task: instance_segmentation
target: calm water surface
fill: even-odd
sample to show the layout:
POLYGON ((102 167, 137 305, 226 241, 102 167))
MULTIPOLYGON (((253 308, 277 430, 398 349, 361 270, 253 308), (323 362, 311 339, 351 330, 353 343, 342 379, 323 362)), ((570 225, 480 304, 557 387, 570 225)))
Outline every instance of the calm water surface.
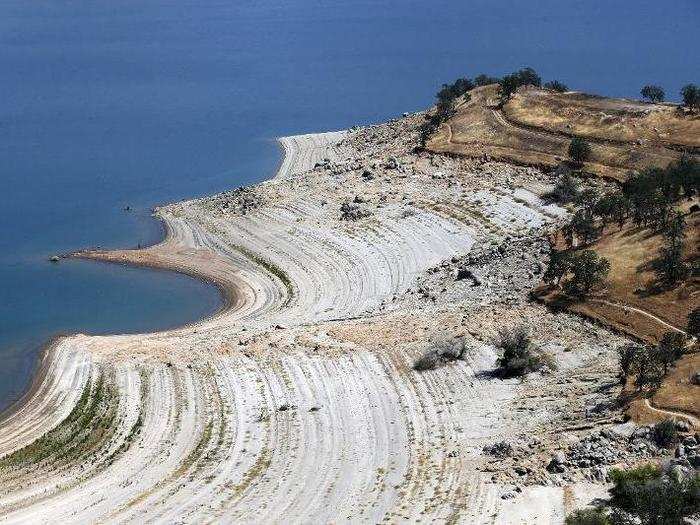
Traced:
POLYGON ((334 129, 379 121, 428 105, 439 83, 482 72, 498 75, 525 65, 534 66, 546 79, 557 78, 574 88, 616 96, 635 96, 643 83, 655 82, 674 95, 683 83, 700 80, 697 29, 700 25, 700 4, 697 0, 657 1, 464 0, 458 1, 213 1, 48 1, 4 0, 0 4, 0 276, 0 406, 15 398, 27 384, 38 349, 52 334, 70 332, 106 333, 156 330, 191 321, 217 310, 220 301, 213 287, 170 273, 75 261, 53 265, 45 261, 50 254, 91 246, 128 247, 158 241, 161 227, 149 218, 149 209, 156 204, 215 192, 261 180, 273 172, 280 156, 272 138, 279 135, 334 129))

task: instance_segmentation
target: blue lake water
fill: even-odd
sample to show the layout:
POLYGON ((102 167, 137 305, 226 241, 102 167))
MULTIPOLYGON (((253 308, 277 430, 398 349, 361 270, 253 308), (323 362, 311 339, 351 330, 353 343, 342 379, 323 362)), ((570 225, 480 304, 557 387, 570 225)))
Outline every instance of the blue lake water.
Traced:
POLYGON ((499 75, 525 65, 535 67, 545 79, 557 78, 573 88, 609 95, 635 97, 643 83, 659 83, 674 99, 683 83, 700 81, 697 29, 700 25, 700 1, 678 0, 671 4, 655 1, 544 0, 378 1, 224 1, 109 0, 56 2, 5 0, 0 4, 0 256, 0 407, 25 389, 39 347, 54 334, 70 332, 113 333, 161 329, 192 321, 217 310, 220 301, 215 288, 177 274, 78 261, 49 264, 48 255, 90 246, 127 247, 158 241, 161 227, 148 216, 155 204, 216 192, 270 177, 280 159, 273 138, 280 135, 335 129, 380 121, 427 106, 440 83, 482 72, 499 75))

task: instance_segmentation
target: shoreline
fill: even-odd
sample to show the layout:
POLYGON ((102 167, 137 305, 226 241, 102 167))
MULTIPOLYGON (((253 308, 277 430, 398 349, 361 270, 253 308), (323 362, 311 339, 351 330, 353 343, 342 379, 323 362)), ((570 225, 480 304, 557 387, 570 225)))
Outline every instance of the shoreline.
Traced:
MULTIPOLYGON (((188 265, 184 260, 170 261, 159 258, 159 252, 167 252, 176 241, 172 225, 167 218, 159 213, 162 206, 157 206, 151 210, 151 217, 157 221, 161 228, 162 238, 150 245, 138 248, 116 249, 82 249, 67 253, 61 257, 88 260, 99 263, 124 265, 178 273, 214 286, 218 291, 222 305, 212 314, 192 322, 153 332, 118 334, 120 333, 100 334, 95 337, 105 336, 151 335, 168 333, 191 329, 204 325, 226 315, 241 306, 242 296, 240 285, 233 281, 224 279, 219 275, 202 271, 200 267, 188 265), (151 251, 156 253, 149 257, 151 251)), ((50 337, 48 341, 39 345, 36 358, 28 378, 28 383, 19 396, 0 412, 0 427, 21 412, 44 383, 50 367, 51 354, 62 341, 71 337, 84 334, 76 332, 56 334, 50 337)), ((294 150, 287 140, 292 137, 277 137, 276 141, 282 154, 277 168, 272 176, 255 184, 261 184, 287 174, 292 167, 287 165, 293 160, 294 150)), ((338 131, 330 134, 344 134, 346 131, 338 131)))
MULTIPOLYGON (((41 466, 21 463, 14 475, 0 470, 5 492, 0 495, 0 517, 10 522, 38 521, 49 512, 56 520, 274 522, 291 519, 325 522, 345 519, 378 522, 384 518, 474 522, 486 516, 548 516, 556 521, 568 504, 560 487, 526 486, 516 500, 501 500, 513 480, 485 474, 482 447, 517 432, 538 432, 540 418, 521 418, 517 403, 536 403, 530 389, 556 388, 556 380, 523 384, 483 379, 496 360, 493 350, 470 326, 490 334, 506 315, 537 320, 540 335, 561 336, 562 320, 502 284, 503 272, 529 264, 532 256, 517 246, 558 218, 559 209, 545 206, 528 187, 537 187, 546 177, 528 169, 498 165, 482 176, 478 165, 464 167, 461 160, 414 153, 412 139, 422 116, 414 115, 401 120, 348 132, 304 135, 279 139, 286 154, 273 178, 247 188, 163 206, 155 210, 169 231, 161 243, 138 250, 82 252, 75 256, 177 271, 212 282, 229 293, 225 309, 194 324, 154 333, 98 336, 72 335, 57 341, 19 415, 0 424, 13 438, 0 441, 2 457, 42 435, 71 436, 64 451, 37 451, 47 458, 41 466), (451 264, 508 238, 516 251, 480 278, 492 280, 477 288, 453 280, 451 264), (412 371, 413 360, 447 333, 466 340, 471 351, 465 360, 423 375, 412 371), (369 214, 356 221, 339 219, 341 206, 351 201, 369 214), (75 429, 67 415, 74 411, 89 422, 75 429), (31 430, 23 433, 23 414, 33 413, 31 430), (424 286, 452 291, 425 296, 424 286)), ((599 330, 567 316, 565 336, 580 342, 599 330)), ((597 346, 574 345, 587 359, 598 355, 597 346)))

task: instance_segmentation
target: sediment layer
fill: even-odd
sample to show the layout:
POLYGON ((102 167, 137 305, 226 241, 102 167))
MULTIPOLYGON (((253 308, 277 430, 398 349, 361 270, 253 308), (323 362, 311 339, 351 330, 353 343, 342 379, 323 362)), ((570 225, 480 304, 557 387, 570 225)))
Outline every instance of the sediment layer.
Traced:
POLYGON ((549 474, 538 469, 520 492, 501 497, 514 486, 488 469, 482 446, 509 437, 541 433, 543 445, 533 448, 532 459, 550 452, 549 431, 576 424, 599 383, 611 379, 605 367, 612 336, 573 317, 552 314, 526 300, 543 234, 566 213, 538 198, 548 179, 536 170, 491 163, 477 163, 412 152, 420 115, 356 131, 281 138, 286 155, 276 177, 255 187, 165 206, 156 212, 167 226, 167 238, 160 244, 146 249, 79 253, 80 257, 174 269, 217 283, 227 297, 226 307, 216 315, 191 326, 154 334, 63 337, 45 352, 42 370, 23 404, 0 424, 0 521, 7 523, 52 522, 363 522, 434 521, 474 523, 560 522, 568 505, 597 492, 572 479, 568 488, 534 485, 549 474), (525 320, 537 325, 537 337, 576 350, 561 356, 560 372, 524 383, 490 378, 497 357, 488 338, 500 327, 525 320), (422 374, 411 369, 414 358, 446 336, 466 340, 465 359, 422 374), (505 259, 480 268, 479 287, 455 279, 445 266, 487 246, 505 259), (560 388, 571 369, 589 377, 560 388), (343 220, 342 205, 359 212, 357 220, 343 220), (545 409, 541 399, 560 399, 545 409))

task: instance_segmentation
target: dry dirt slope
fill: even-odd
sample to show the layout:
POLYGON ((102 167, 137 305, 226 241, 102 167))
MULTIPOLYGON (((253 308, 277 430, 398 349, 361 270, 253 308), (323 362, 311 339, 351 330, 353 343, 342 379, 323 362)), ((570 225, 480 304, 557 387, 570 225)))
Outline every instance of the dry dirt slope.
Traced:
POLYGON ((567 158, 567 148, 573 136, 583 137, 592 144, 592 156, 583 169, 597 175, 621 181, 629 171, 652 166, 664 167, 685 152, 698 155, 700 144, 700 115, 681 115, 673 105, 649 104, 622 99, 612 99, 572 92, 559 93, 532 87, 520 88, 502 108, 499 104, 499 89, 497 84, 471 90, 471 101, 459 105, 455 114, 428 140, 427 147, 431 151, 477 157, 485 156, 510 162, 552 168, 567 158))

